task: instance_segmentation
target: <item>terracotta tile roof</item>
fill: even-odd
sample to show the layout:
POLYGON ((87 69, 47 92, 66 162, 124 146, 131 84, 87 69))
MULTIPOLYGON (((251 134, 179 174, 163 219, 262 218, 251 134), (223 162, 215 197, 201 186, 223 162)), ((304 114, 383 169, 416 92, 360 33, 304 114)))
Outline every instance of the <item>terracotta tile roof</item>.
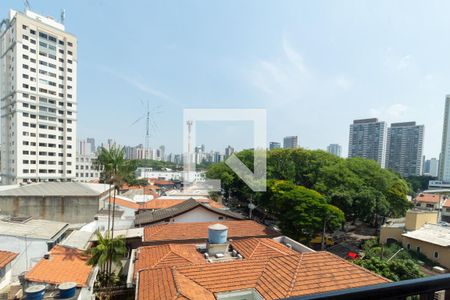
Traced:
POLYGON ((88 258, 85 256, 83 251, 72 248, 65 247, 57 245, 51 250, 49 259, 41 259, 24 277, 29 281, 53 284, 59 284, 65 282, 76 282, 78 287, 86 286, 88 282, 92 269, 92 266, 87 265, 88 258))
POLYGON ((164 221, 189 212, 195 209, 199 209, 204 211, 208 211, 214 213, 219 217, 220 216, 224 217, 228 219, 232 219, 237 220, 244 219, 244 217, 229 210, 224 209, 212 208, 209 204, 205 204, 196 200, 192 198, 176 205, 163 209, 156 210, 152 211, 146 211, 140 212, 136 215, 135 220, 135 224, 138 226, 143 226, 152 224, 164 221))
POLYGON ((166 267, 181 266, 181 265, 206 263, 205 259, 197 250, 195 245, 191 244, 165 244, 167 245, 149 246, 138 248, 135 264, 135 272, 140 270, 149 268, 166 267))
POLYGON ((446 199, 444 203, 443 202, 443 207, 450 208, 450 199, 446 199))
POLYGON ((174 182, 169 180, 155 180, 154 182, 153 180, 153 185, 174 185, 174 182))
POLYGON ((440 199, 441 198, 439 194, 419 194, 415 199, 416 202, 431 203, 439 203, 440 199))
MULTIPOLYGON (((132 209, 138 210, 141 206, 140 204, 136 203, 131 200, 121 199, 123 198, 116 197, 115 201, 116 205, 129 208, 132 209)), ((110 199, 109 197, 109 202, 112 204, 114 200, 114 199, 112 196, 110 199)))
MULTIPOLYGON (((156 199, 158 198, 151 200, 142 205, 141 209, 162 209, 171 207, 181 203, 187 200, 183 199, 156 199)), ((207 204, 212 207, 222 209, 226 207, 223 205, 211 199, 195 199, 196 201, 200 203, 207 204)))
POLYGON ((169 268, 140 270, 137 289, 138 293, 137 299, 142 300, 163 299, 180 299, 175 297, 180 290, 176 284, 177 278, 181 275, 185 277, 186 285, 198 288, 203 288, 202 298, 184 294, 182 299, 214 299, 206 292, 215 293, 250 289, 254 289, 265 299, 276 299, 297 296, 301 296, 338 290, 385 283, 390 281, 371 272, 344 260, 328 252, 310 252, 301 254, 273 257, 269 259, 253 259, 202 265, 191 265, 169 268))
POLYGON ((0 269, 3 268, 11 262, 16 258, 18 254, 16 253, 11 252, 7 251, 0 251, 0 269))
POLYGON ((141 208, 142 209, 162 209, 174 206, 181 203, 186 200, 172 200, 166 199, 164 200, 154 199, 145 203, 141 208))
POLYGON ((296 252, 290 249, 284 245, 272 239, 268 238, 252 238, 248 239, 236 240, 231 242, 231 246, 237 251, 246 259, 261 259, 279 256, 296 254, 296 252))
POLYGON ((144 228, 144 242, 154 243, 157 242, 163 242, 186 241, 199 240, 206 241, 208 237, 208 226, 219 223, 228 227, 228 238, 235 239, 249 237, 272 237, 281 235, 278 232, 256 222, 251 220, 240 220, 238 221, 199 222, 189 223, 172 223, 149 226, 144 228))

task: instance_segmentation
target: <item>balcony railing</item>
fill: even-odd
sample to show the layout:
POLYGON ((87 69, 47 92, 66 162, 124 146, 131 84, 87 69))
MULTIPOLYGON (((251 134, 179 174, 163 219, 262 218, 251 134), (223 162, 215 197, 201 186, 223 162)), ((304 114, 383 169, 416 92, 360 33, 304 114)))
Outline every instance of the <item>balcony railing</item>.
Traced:
POLYGON ((307 296, 293 297, 287 299, 292 300, 317 300, 321 299, 334 300, 354 300, 358 299, 367 300, 375 300, 384 299, 391 300, 410 299, 431 300, 435 299, 444 300, 450 300, 450 274, 443 274, 445 275, 440 275, 423 278, 383 284, 343 290, 307 296))

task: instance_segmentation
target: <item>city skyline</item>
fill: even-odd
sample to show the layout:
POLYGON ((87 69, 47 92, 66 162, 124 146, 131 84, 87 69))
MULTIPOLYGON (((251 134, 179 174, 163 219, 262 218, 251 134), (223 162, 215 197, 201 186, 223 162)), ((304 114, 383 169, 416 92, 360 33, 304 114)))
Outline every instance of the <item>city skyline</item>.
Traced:
MULTIPOLYGON (((310 149, 325 149, 329 142, 348 145, 347 126, 352 119, 376 117, 389 123, 413 120, 428 127, 424 143, 424 154, 428 157, 439 157, 444 100, 450 89, 446 84, 450 76, 450 61, 443 59, 450 48, 450 43, 438 37, 447 35, 445 8, 425 5, 415 2, 393 4, 388 1, 369 4, 345 4, 321 6, 320 4, 287 2, 281 5, 263 5, 259 16, 245 16, 257 4, 250 2, 240 8, 239 15, 233 5, 209 4, 206 8, 199 2, 176 9, 170 4, 136 2, 141 9, 127 9, 124 2, 112 4, 101 1, 93 1, 83 4, 60 1, 56 7, 52 1, 31 2, 31 10, 58 18, 61 9, 66 8, 66 26, 68 31, 76 33, 80 43, 79 90, 79 115, 78 132, 80 136, 94 136, 102 141, 113 135, 126 144, 136 144, 144 142, 144 127, 130 125, 142 112, 142 101, 150 100, 153 107, 162 106, 161 113, 155 114, 154 119, 158 126, 150 140, 152 146, 164 144, 169 152, 181 152, 183 108, 200 107, 236 107, 248 106, 268 109, 268 140, 279 141, 286 134, 298 135, 302 147, 310 149), (108 26, 131 15, 144 21, 140 26, 133 28, 134 34, 127 34, 130 26, 121 23, 113 30, 108 26), (353 50, 346 46, 347 36, 360 36, 368 30, 373 37, 353 50), (414 21, 419 15, 433 13, 434 23, 423 26, 414 21), (236 18, 236 25, 226 26, 217 21, 232 15, 236 18), (97 20, 105 25, 98 28, 82 23, 85 18, 97 20), (205 9, 211 12, 208 29, 200 25, 205 20, 205 9), (321 15, 314 19, 305 16, 320 9, 321 15), (407 5, 410 15, 397 17, 407 5), (329 50, 328 59, 320 61, 325 48, 329 50), (269 19, 270 32, 260 28, 269 19), (242 27, 247 29, 238 36, 231 34, 242 27), (198 71, 195 76, 188 75, 194 64, 198 71), (313 28, 315 39, 302 28, 313 28), (123 36, 121 45, 115 44, 116 36, 123 36), (217 35, 226 39, 207 39, 217 35), (126 60, 116 60, 122 55, 127 56, 126 60), (141 36, 150 36, 151 40, 143 40, 141 36), (224 15, 216 16, 215 11, 221 11, 224 15), (263 42, 271 47, 260 47, 263 42), (182 30, 178 34, 171 29, 182 30), (384 9, 389 4, 389 13, 384 9), (185 11, 181 16, 176 11, 185 11), (356 22, 361 26, 350 26, 356 22)), ((246 136, 238 136, 239 126, 230 126, 220 149, 231 143, 237 148, 246 148, 246 136)), ((0 9, 1 16, 6 16, 8 7, 23 10, 22 2, 8 0, 0 9)), ((212 139, 214 134, 206 129, 205 136, 212 139)), ((347 156, 347 149, 344 145, 342 155, 347 156)))

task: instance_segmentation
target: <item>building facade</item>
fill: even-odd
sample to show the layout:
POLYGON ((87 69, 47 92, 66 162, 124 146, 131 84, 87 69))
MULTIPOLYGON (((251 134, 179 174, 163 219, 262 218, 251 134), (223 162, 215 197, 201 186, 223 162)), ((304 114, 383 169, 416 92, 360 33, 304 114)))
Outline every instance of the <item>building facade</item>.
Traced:
POLYGON ((445 110, 444 115, 443 132, 442 139, 441 152, 439 162, 439 180, 446 182, 450 182, 450 114, 450 95, 447 95, 445 101, 445 110))
POLYGON ((28 10, 23 13, 11 10, 0 34, 0 81, 1 117, 1 138, 2 142, 1 161, 2 184, 14 184, 31 181, 70 181, 75 178, 77 101, 77 40, 75 36, 65 31, 64 25, 49 17, 40 16, 28 10))
POLYGON ((286 136, 288 137, 284 137, 283 142, 283 148, 287 149, 288 148, 298 148, 298 136, 286 136))
POLYGON ((77 154, 76 159, 76 181, 81 182, 99 182, 100 176, 100 171, 95 165, 95 161, 97 157, 95 154, 91 154, 87 155, 77 154))
POLYGON ((392 123, 388 129, 387 140, 386 167, 398 173, 403 177, 418 176, 422 174, 422 155, 423 149, 424 129, 424 125, 416 125, 416 122, 404 122, 402 123, 392 123))
POLYGON ((349 144, 349 148, 348 157, 361 157, 377 161, 380 166, 384 168, 385 166, 386 145, 387 127, 385 122, 379 121, 375 117, 370 119, 366 119, 354 120, 353 124, 350 125, 349 144))
POLYGON ((327 152, 328 152, 335 155, 339 157, 341 157, 341 153, 342 147, 338 144, 329 144, 331 145, 327 146, 327 152))
POLYGON ((439 160, 435 158, 430 158, 432 159, 426 160, 424 161, 423 170, 423 175, 432 176, 432 177, 436 177, 438 176, 439 164, 439 160))
POLYGON ((270 142, 269 146, 269 150, 280 149, 281 147, 281 143, 277 142, 270 142))

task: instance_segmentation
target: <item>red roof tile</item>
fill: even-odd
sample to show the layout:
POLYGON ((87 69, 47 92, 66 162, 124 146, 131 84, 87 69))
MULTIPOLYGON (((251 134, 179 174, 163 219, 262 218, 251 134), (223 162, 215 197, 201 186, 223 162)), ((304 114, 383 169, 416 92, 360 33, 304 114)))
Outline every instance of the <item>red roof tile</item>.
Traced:
MULTIPOLYGON (((138 210, 141 206, 141 205, 130 200, 123 199, 118 197, 116 197, 115 200, 116 205, 129 208, 132 209, 138 210)), ((114 200, 114 199, 112 196, 110 199, 109 197, 109 202, 112 204, 114 200)))
POLYGON ((29 281, 42 283, 57 284, 68 282, 76 282, 78 287, 87 286, 88 281, 93 267, 87 264, 88 257, 84 255, 83 251, 58 245, 51 250, 49 259, 41 259, 24 277, 29 281))
MULTIPOLYGON (((164 198, 166 199, 155 199, 148 201, 142 205, 140 209, 162 209, 171 207, 181 203, 188 200, 180 199, 170 199, 164 198)), ((225 207, 221 204, 211 199, 195 199, 197 202, 207 204, 214 208, 219 208, 221 209, 225 207)))
POLYGON ((137 255, 135 265, 135 272, 144 269, 150 268, 179 266, 183 265, 205 263, 205 259, 197 250, 195 245, 187 244, 167 244, 164 245, 140 247, 137 251, 137 255))
POLYGON ((252 238, 248 239, 245 239, 233 241, 231 242, 231 246, 237 251, 246 259, 257 259, 274 257, 279 256, 296 254, 296 252, 290 249, 284 245, 272 239, 268 238, 252 238))
POLYGON ((1 251, 0 249, 0 268, 3 268, 11 262, 16 258, 18 254, 16 253, 11 252, 7 251, 1 251))
POLYGON ((263 225, 251 220, 242 220, 238 221, 201 222, 187 223, 172 223, 149 226, 144 228, 144 242, 154 243, 157 242, 167 242, 201 240, 207 240, 208 236, 208 226, 219 223, 228 227, 228 238, 232 239, 250 237, 271 237, 280 235, 279 233, 263 225))
POLYGON ((305 295, 378 284, 390 282, 388 280, 369 271, 348 262, 328 252, 311 252, 307 253, 281 256, 266 259, 252 259, 200 265, 189 265, 172 268, 164 268, 140 270, 137 288, 139 300, 168 299, 213 299, 210 294, 248 289, 256 289, 264 299, 274 299, 305 295), (197 288, 202 296, 190 295, 180 293, 180 288, 176 285, 177 279, 180 275, 184 276, 186 287, 197 288), (177 295, 184 298, 176 298, 177 295))
POLYGON ((446 199, 444 203, 443 202, 443 207, 450 208, 450 199, 446 199))
POLYGON ((415 199, 416 202, 431 203, 439 203, 440 199, 441 198, 439 194, 419 194, 415 199))

